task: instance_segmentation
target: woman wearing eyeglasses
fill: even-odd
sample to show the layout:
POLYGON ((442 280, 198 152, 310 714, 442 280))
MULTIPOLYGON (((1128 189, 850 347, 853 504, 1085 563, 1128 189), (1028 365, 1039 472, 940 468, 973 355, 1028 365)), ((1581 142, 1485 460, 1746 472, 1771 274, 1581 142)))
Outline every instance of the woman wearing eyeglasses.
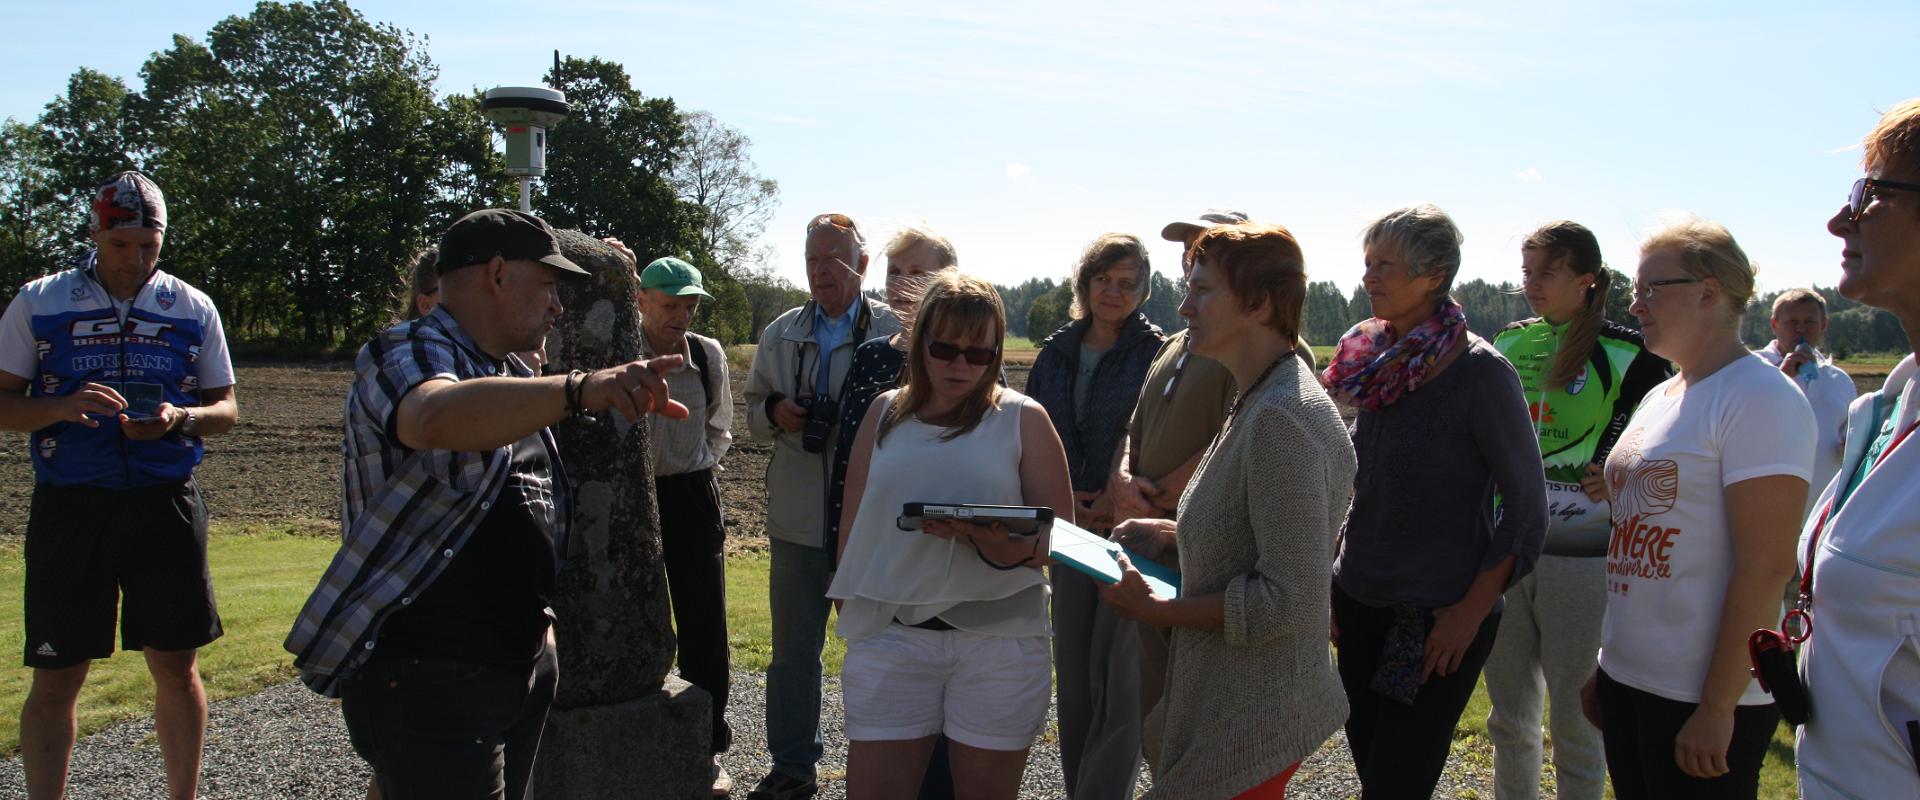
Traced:
POLYGON ((1459 229, 1441 209, 1424 204, 1391 212, 1370 224, 1364 236, 1366 268, 1363 280, 1375 315, 1344 334, 1321 380, 1333 397, 1359 409, 1351 434, 1359 463, 1352 504, 1333 569, 1333 618, 1340 676, 1351 708, 1345 731, 1367 797, 1428 797, 1445 765, 1456 725, 1474 689, 1499 625, 1502 592, 1531 572, 1546 529, 1544 476, 1526 403, 1516 371, 1492 345, 1468 332, 1462 307, 1447 295, 1461 262, 1459 229))
MULTIPOLYGON (((1920 503, 1913 502, 1920 479, 1920 443, 1905 441, 1920 418, 1915 356, 1909 355, 1895 367, 1881 390, 1857 399, 1850 412, 1844 462, 1838 475, 1818 499, 1796 555, 1802 565, 1812 553, 1810 592, 1813 627, 1800 662, 1814 713, 1800 731, 1796 753, 1802 798, 1920 797, 1920 503)), ((1828 231, 1844 241, 1838 289, 1843 296, 1895 314, 1907 331, 1915 351, 1920 354, 1920 99, 1911 99, 1890 109, 1863 142, 1866 176, 1855 183, 1848 205, 1828 221, 1828 231)))
POLYGON ((1029 747, 1045 723, 1051 665, 1048 655, 1047 584, 1038 567, 1046 561, 1046 536, 1010 536, 1007 529, 928 519, 920 532, 899 530, 896 521, 907 502, 947 502, 1046 506, 1070 521, 1073 507, 1066 456, 1043 409, 1029 398, 997 385, 1005 313, 991 283, 945 270, 932 281, 910 335, 906 385, 876 398, 857 435, 847 477, 839 567, 827 596, 842 602, 837 632, 849 642, 842 673, 849 754, 847 788, 851 799, 911 797, 919 788, 937 734, 946 735, 957 796, 1013 799, 1018 791, 1029 747))
POLYGON ((1792 574, 1793 544, 1802 516, 1816 435, 1811 408, 1789 378, 1745 348, 1739 337, 1739 322, 1754 288, 1754 269, 1729 232, 1718 223, 1692 219, 1656 232, 1642 243, 1632 306, 1650 351, 1673 362, 1678 374, 1650 389, 1608 457, 1604 474, 1611 502, 1612 533, 1607 554, 1607 599, 1598 670, 1583 692, 1583 707, 1601 732, 1616 797, 1755 798, 1763 755, 1780 718, 1770 699, 1749 675, 1748 637, 1755 629, 1775 626, 1781 615, 1780 588, 1792 574))
POLYGON ((1579 712, 1579 690, 1594 669, 1606 596, 1605 557, 1611 529, 1601 465, 1645 392, 1671 374, 1667 361, 1647 351, 1639 334, 1603 318, 1611 281, 1595 234, 1577 222, 1557 221, 1538 228, 1521 247, 1522 289, 1537 317, 1510 324, 1492 340, 1519 374, 1538 440, 1547 482, 1550 522, 1541 556, 1532 571, 1505 593, 1506 606, 1484 673, 1492 708, 1487 731, 1494 744, 1496 796, 1503 799, 1537 797, 1542 763, 1542 716, 1549 698, 1557 792, 1564 800, 1599 800, 1605 792, 1605 760, 1600 734, 1579 712))
POLYGON ((1307 283, 1300 248, 1290 232, 1280 226, 1242 224, 1211 227, 1192 245, 1193 270, 1181 309, 1192 351, 1220 362, 1244 388, 1180 500, 1177 538, 1173 519, 1137 519, 1122 523, 1115 536, 1141 554, 1179 564, 1183 595, 1176 599, 1154 597, 1129 563, 1120 582, 1101 593, 1122 616, 1171 629, 1165 696, 1153 713, 1159 735, 1152 797, 1279 799, 1300 760, 1317 750, 1347 716, 1346 702, 1326 649, 1329 598, 1325 590, 1335 536, 1346 514, 1357 463, 1340 414, 1296 345, 1307 283))
MULTIPOLYGON (((1139 310, 1149 294, 1151 272, 1146 248, 1137 237, 1110 232, 1095 239, 1083 253, 1073 273, 1072 321, 1044 340, 1029 377, 1026 392, 1046 409, 1068 454, 1080 525, 1100 532, 1116 524, 1105 489, 1148 369, 1165 336, 1139 310)), ((1061 760, 1068 797, 1131 797, 1137 777, 1141 745, 1138 630, 1101 603, 1093 580, 1069 569, 1055 569, 1053 618, 1061 760)))

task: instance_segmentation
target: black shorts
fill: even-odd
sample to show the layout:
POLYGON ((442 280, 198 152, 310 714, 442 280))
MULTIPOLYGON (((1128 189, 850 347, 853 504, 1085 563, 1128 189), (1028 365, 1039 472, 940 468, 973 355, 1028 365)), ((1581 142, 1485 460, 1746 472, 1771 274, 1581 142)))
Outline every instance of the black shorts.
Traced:
POLYGON ((207 563, 207 515, 196 484, 189 482, 124 490, 92 487, 37 485, 33 494, 24 551, 26 568, 24 664, 34 668, 61 668, 112 655, 116 609, 118 605, 123 649, 187 650, 205 645, 222 635, 207 563))

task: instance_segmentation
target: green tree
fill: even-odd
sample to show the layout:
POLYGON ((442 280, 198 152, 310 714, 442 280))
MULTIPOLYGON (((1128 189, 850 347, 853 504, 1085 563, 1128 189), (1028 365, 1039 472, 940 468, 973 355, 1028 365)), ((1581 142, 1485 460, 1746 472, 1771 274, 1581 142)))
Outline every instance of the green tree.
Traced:
POLYGON ((1072 300, 1072 287, 1070 283, 1063 283, 1034 299, 1029 308, 1026 317, 1026 328, 1028 337, 1038 343, 1055 332, 1069 321, 1069 311, 1072 300))
POLYGON ((736 129, 719 122, 707 111, 690 111, 680 116, 686 142, 667 177, 680 199, 698 206, 703 213, 699 226, 700 243, 717 264, 730 273, 760 265, 767 253, 756 245, 778 205, 778 182, 760 175, 749 154, 751 140, 736 129))
MULTIPOLYGON (((535 206, 557 227, 576 228, 594 236, 617 236, 644 261, 667 255, 687 256, 705 250, 698 235, 702 212, 697 205, 680 200, 667 178, 686 134, 672 99, 647 98, 634 88, 623 66, 609 61, 568 57, 548 77, 550 85, 566 93, 573 110, 569 118, 548 132, 548 171, 535 206)), ((690 260, 714 263, 705 257, 690 260)))
POLYGON ((1187 327, 1185 321, 1179 314, 1178 310, 1184 295, 1183 288, 1160 272, 1154 271, 1150 276, 1151 293, 1140 309, 1150 320, 1169 334, 1187 327))
POLYGON ((83 66, 70 77, 66 92, 47 104, 37 127, 42 139, 40 149, 51 171, 55 201, 73 214, 72 235, 80 240, 86 238, 86 203, 91 190, 111 174, 136 166, 126 128, 127 86, 118 79, 83 66))
POLYGON ((21 285, 39 277, 59 266, 62 243, 69 232, 66 228, 70 218, 57 199, 61 187, 57 183, 42 132, 35 126, 8 119, 0 127, 0 305, 9 301, 21 285))
POLYGON ((386 304, 406 262, 429 240, 430 215, 443 210, 448 178, 461 149, 446 133, 474 129, 450 121, 431 88, 437 74, 420 39, 391 25, 371 22, 340 0, 309 3, 259 3, 249 15, 230 17, 214 25, 205 46, 181 36, 143 66, 146 89, 128 101, 133 130, 174 210, 169 233, 170 269, 203 286, 221 303, 230 327, 244 335, 307 348, 358 342, 385 321, 386 304))

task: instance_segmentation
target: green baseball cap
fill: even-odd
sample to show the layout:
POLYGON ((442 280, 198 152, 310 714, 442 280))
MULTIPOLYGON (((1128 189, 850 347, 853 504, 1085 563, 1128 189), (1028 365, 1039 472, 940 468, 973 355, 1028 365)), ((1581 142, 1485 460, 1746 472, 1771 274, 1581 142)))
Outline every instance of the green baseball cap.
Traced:
POLYGON ((641 273, 640 284, 641 289, 657 289, 671 296, 699 295, 705 297, 711 297, 703 288, 703 280, 701 272, 689 263, 674 257, 665 257, 654 260, 641 273))

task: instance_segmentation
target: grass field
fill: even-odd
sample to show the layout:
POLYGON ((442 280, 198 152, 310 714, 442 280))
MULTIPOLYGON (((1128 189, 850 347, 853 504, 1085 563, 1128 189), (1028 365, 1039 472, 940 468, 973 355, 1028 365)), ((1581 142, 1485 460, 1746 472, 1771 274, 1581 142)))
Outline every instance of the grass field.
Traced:
MULTIPOLYGON (((338 546, 334 538, 288 534, 286 526, 215 526, 208 553, 226 635, 200 651, 200 666, 207 693, 212 700, 245 695, 292 678, 291 656, 280 647, 299 609, 338 546)), ((24 574, 21 549, 15 544, 0 548, 0 656, 16 666, 0 672, 0 752, 14 753, 18 746, 17 720, 30 683, 30 671, 17 665, 24 646, 22 597, 24 574)), ((95 661, 80 699, 79 720, 83 735, 118 721, 152 714, 152 687, 142 658, 136 653, 118 652, 112 658, 95 661)))

